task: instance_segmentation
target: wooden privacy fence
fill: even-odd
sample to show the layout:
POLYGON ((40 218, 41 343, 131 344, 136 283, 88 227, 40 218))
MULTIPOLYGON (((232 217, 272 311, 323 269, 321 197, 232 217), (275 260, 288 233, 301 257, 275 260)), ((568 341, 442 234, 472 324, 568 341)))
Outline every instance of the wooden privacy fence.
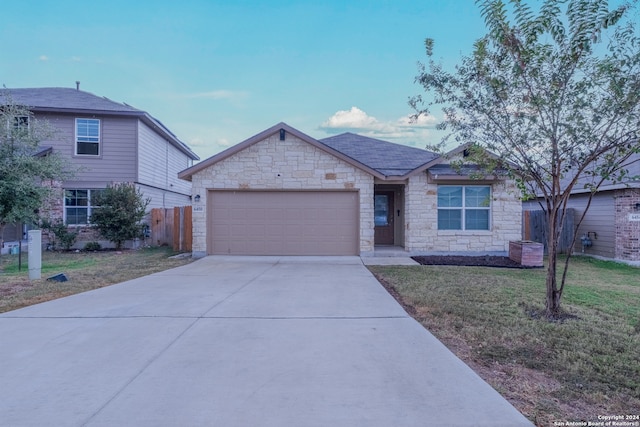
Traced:
POLYGON ((175 251, 181 251, 188 252, 192 251, 192 206, 182 206, 184 207, 164 208, 155 208, 151 210, 151 241, 156 245, 160 246, 165 245, 172 246, 175 251))
MULTIPOLYGON (((544 252, 547 253, 547 232, 548 230, 546 214, 543 210, 525 210, 523 213, 523 240, 528 240, 543 243, 544 247, 544 252)), ((564 220, 563 230, 558 243, 558 249, 559 253, 567 253, 568 250, 573 240, 575 232, 575 225, 574 218, 575 214, 574 209, 568 208, 564 220)))

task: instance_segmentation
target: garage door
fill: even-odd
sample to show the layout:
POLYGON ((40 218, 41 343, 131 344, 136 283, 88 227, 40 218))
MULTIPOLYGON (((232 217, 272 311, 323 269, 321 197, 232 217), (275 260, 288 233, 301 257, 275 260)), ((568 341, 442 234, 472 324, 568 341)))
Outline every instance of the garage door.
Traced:
POLYGON ((359 251, 359 217, 358 213, 359 197, 357 192, 293 191, 210 191, 208 199, 208 253, 214 254, 259 255, 357 255, 359 251))

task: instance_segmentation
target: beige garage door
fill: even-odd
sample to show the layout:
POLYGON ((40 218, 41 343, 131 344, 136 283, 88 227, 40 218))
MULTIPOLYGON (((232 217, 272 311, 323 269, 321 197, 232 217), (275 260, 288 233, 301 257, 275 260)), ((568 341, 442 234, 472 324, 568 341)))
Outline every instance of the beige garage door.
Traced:
POLYGON ((358 203, 359 197, 357 192, 294 191, 210 191, 208 196, 208 227, 207 234, 209 254, 260 255, 357 255, 359 251, 358 231, 359 227, 358 203))

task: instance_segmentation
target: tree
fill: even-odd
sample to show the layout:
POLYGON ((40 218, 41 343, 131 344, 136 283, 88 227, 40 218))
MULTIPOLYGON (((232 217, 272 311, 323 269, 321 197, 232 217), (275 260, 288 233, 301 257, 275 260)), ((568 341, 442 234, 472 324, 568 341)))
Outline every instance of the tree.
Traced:
POLYGON ((94 201, 97 206, 91 216, 91 222, 102 236, 116 245, 116 249, 121 249, 123 244, 127 240, 138 238, 142 235, 142 226, 141 222, 145 215, 147 206, 150 202, 149 198, 144 198, 142 193, 132 184, 122 183, 107 187, 104 191, 98 192, 94 201))
POLYGON ((628 166, 640 157, 634 154, 640 151, 640 43, 633 19, 629 19, 633 4, 625 3, 610 11, 606 0, 544 0, 536 10, 521 0, 477 0, 489 33, 475 42, 471 55, 463 57, 453 72, 447 71, 433 59, 434 40, 426 39, 425 44, 429 62, 421 65, 416 80, 431 97, 417 96, 409 100, 417 115, 429 113, 429 107, 441 104, 445 117, 439 128, 448 131, 441 146, 451 138, 471 144, 475 159, 481 161, 488 150, 498 155, 498 162, 492 163, 517 180, 525 198, 539 197, 548 220, 548 265, 546 277, 546 316, 551 319, 561 315, 560 304, 575 238, 563 266, 558 268, 558 243, 569 198, 573 189, 585 188, 591 191, 587 206, 577 224, 582 222, 594 195, 603 183, 615 183, 628 179, 628 166))
POLYGON ((4 96, 0 91, 0 241, 2 240, 4 228, 7 224, 18 222, 37 223, 40 211, 44 204, 53 193, 53 183, 68 178, 73 174, 67 161, 56 153, 39 146, 41 142, 53 137, 53 132, 45 121, 36 120, 27 108, 14 103, 10 97, 4 96))

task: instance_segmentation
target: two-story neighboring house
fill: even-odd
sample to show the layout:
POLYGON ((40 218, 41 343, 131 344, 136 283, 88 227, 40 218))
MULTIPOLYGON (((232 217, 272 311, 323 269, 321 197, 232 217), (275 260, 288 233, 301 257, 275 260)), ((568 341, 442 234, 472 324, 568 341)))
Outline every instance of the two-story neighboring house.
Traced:
POLYGON ((183 142, 158 120, 145 111, 73 88, 23 88, 3 90, 4 96, 12 102, 27 107, 37 120, 45 120, 53 127, 55 134, 50 140, 40 142, 42 150, 52 150, 70 159, 73 168, 77 170, 74 179, 60 183, 63 190, 58 200, 54 201, 50 215, 53 219, 60 218, 70 226, 88 226, 93 206, 92 201, 94 194, 112 183, 133 182, 150 201, 149 208, 182 206, 191 204, 191 183, 177 178, 177 173, 193 164, 199 157, 183 142))

